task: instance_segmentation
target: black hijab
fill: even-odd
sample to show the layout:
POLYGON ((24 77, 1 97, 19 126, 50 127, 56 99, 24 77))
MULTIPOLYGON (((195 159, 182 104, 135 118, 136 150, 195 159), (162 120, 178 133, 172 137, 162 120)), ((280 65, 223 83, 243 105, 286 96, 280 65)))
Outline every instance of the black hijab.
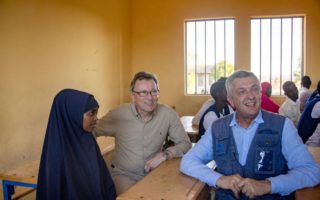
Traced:
POLYGON ((47 128, 41 157, 38 177, 37 196, 37 200, 60 200, 64 199, 73 200, 86 200, 90 199, 99 200, 114 200, 116 196, 115 188, 109 172, 96 141, 92 134, 87 132, 83 128, 83 114, 91 109, 99 107, 93 96, 87 93, 70 89, 65 89, 58 93, 54 99, 52 106, 47 128))

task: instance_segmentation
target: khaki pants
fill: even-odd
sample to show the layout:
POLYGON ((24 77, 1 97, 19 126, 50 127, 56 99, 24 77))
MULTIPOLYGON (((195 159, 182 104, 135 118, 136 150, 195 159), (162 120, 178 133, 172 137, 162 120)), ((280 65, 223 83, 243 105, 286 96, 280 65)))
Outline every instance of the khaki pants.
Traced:
POLYGON ((111 173, 116 189, 117 195, 119 195, 124 192, 126 191, 138 181, 143 178, 143 176, 131 173, 120 169, 113 165, 111 165, 111 173))
POLYGON ((115 175, 114 177, 113 175, 113 179, 116 189, 117 195, 121 195, 120 194, 126 191, 138 181, 133 180, 129 177, 124 175, 115 175))

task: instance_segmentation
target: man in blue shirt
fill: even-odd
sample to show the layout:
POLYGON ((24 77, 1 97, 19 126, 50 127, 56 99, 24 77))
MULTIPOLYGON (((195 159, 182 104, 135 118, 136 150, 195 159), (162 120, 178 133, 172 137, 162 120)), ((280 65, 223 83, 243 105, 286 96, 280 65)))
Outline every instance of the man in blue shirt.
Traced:
POLYGON ((289 199, 294 191, 301 188, 314 186, 320 183, 320 169, 305 146, 302 142, 292 121, 279 115, 270 113, 261 110, 261 90, 259 81, 255 75, 251 72, 245 71, 237 71, 228 78, 226 84, 228 99, 231 105, 236 108, 236 112, 223 118, 216 120, 194 147, 188 153, 184 155, 181 164, 180 169, 183 173, 201 180, 209 185, 217 188, 216 193, 216 199, 246 199, 250 198, 265 199, 289 199), (205 165, 212 160, 216 161, 216 172, 205 165))

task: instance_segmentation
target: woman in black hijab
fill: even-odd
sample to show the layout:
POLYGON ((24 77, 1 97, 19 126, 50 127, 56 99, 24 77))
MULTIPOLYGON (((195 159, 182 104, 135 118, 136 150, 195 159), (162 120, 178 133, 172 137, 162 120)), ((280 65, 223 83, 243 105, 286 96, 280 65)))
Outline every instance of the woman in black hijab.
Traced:
POLYGON ((96 141, 91 132, 97 120, 97 113, 99 106, 93 96, 87 93, 70 89, 65 89, 58 93, 54 99, 50 114, 42 152, 38 177, 37 196, 37 200, 60 200, 64 199, 73 200, 114 200, 116 196, 115 188, 109 172, 96 141))

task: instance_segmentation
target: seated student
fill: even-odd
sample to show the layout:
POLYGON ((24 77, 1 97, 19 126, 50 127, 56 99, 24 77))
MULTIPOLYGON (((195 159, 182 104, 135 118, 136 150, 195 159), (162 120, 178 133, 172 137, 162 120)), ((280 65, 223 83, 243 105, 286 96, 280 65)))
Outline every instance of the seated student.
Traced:
POLYGON ((234 113, 224 117, 215 121, 198 142, 198 143, 183 156, 180 166, 180 170, 184 173, 198 179, 212 187, 216 187, 215 198, 224 200, 245 199, 252 198, 268 200, 293 198, 293 191, 307 187, 312 187, 320 183, 320 169, 305 145, 302 142, 291 120, 279 115, 261 110, 261 97, 260 84, 258 79, 252 72, 246 71, 236 71, 226 80, 226 85, 228 100, 231 105, 236 108, 234 113), (205 164, 214 159, 216 163, 216 171, 209 168, 205 164))
POLYGON ((309 137, 313 135, 313 134, 316 136, 313 136, 312 140, 316 142, 318 135, 320 135, 319 133, 315 132, 315 130, 319 130, 320 129, 316 129, 318 125, 320 122, 320 80, 317 85, 317 90, 310 97, 300 118, 298 125, 298 132, 304 143, 308 141, 309 137))
POLYGON ((310 89, 311 83, 312 83, 310 77, 308 76, 303 76, 301 80, 301 87, 299 91, 299 96, 300 108, 300 112, 303 112, 305 105, 307 101, 312 93, 309 89, 310 89))
MULTIPOLYGON (((215 103, 215 99, 211 98, 209 99, 205 102, 203 104, 201 108, 200 109, 193 118, 192 120, 192 124, 194 125, 198 125, 200 124, 200 120, 206 110, 215 103)), ((216 81, 226 81, 227 78, 225 77, 221 77, 216 81)))
POLYGON ((311 136, 309 138, 306 143, 306 145, 311 146, 320 147, 320 124, 319 122, 315 130, 311 136))
POLYGON ((195 125, 199 125, 201 117, 202 117, 204 113, 208 108, 214 104, 215 100, 212 98, 209 99, 203 103, 203 104, 199 110, 193 118, 192 120, 192 124, 195 125))
POLYGON ((283 116, 287 117, 293 121, 295 125, 296 126, 297 126, 300 116, 300 107, 298 101, 297 103, 298 97, 298 90, 294 82, 290 81, 286 81, 283 85, 284 94, 286 95, 286 99, 284 103, 280 106, 279 110, 279 114, 283 116))
POLYGON ((221 117, 229 114, 234 112, 231 106, 228 105, 226 90, 225 85, 225 80, 221 80, 216 82, 212 84, 210 89, 210 93, 213 99, 215 99, 215 103, 208 108, 204 113, 201 118, 199 126, 199 136, 201 137, 204 133, 209 127, 212 123, 221 117))
POLYGON ((95 139, 91 133, 97 120, 97 113, 99 106, 97 102, 93 96, 87 93, 70 89, 65 89, 58 93, 54 99, 50 114, 44 142, 40 163, 37 186, 36 199, 41 200, 46 200, 71 199, 76 200, 99 199, 112 200, 116 199, 116 193, 114 184, 112 180, 105 162, 95 139))
POLYGON ((270 83, 266 82, 262 82, 261 85, 261 96, 262 94, 261 101, 261 108, 267 111, 269 111, 274 113, 278 113, 279 107, 275 102, 273 102, 271 98, 270 99, 272 92, 272 87, 270 83))

